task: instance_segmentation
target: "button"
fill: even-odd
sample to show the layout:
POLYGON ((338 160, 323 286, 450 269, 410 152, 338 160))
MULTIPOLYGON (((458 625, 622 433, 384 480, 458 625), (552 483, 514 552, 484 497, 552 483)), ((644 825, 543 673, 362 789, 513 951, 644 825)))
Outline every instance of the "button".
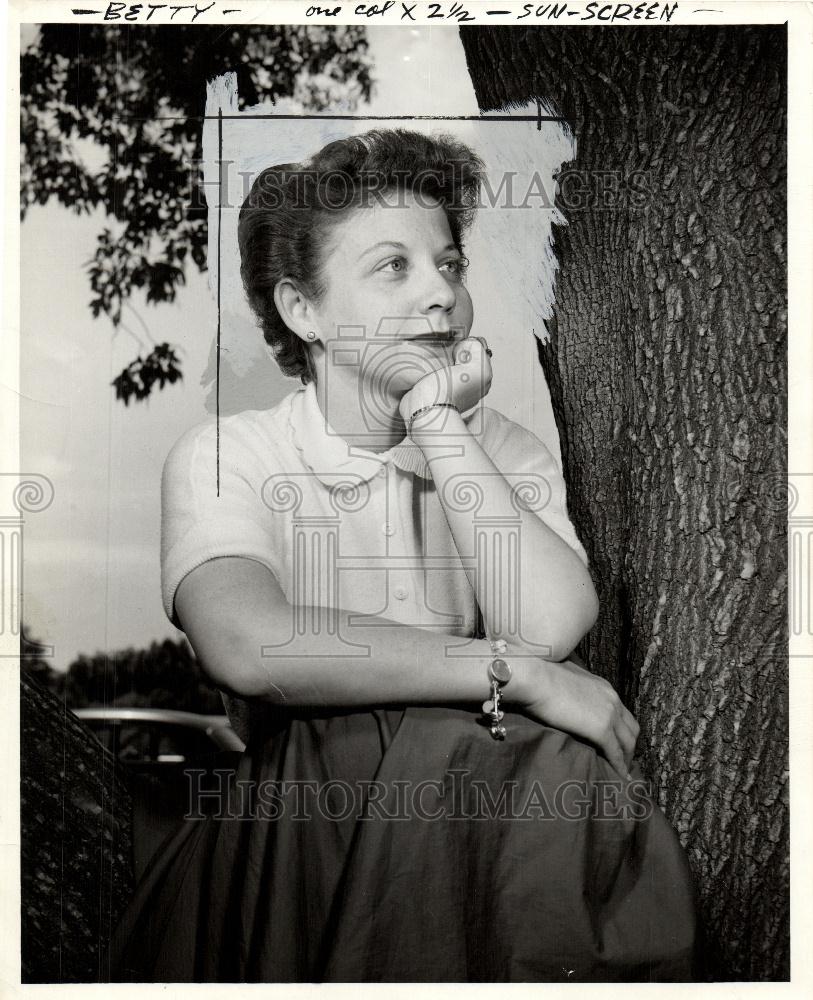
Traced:
POLYGON ((405 600, 408 595, 408 591, 404 588, 399 586, 394 589, 393 593, 396 599, 401 600, 405 600))
POLYGON ((385 477, 387 474, 387 468, 386 464, 382 464, 377 474, 378 474, 379 477, 385 477))
POLYGON ((382 531, 386 536, 391 537, 396 533, 396 529, 388 522, 382 525, 382 531))

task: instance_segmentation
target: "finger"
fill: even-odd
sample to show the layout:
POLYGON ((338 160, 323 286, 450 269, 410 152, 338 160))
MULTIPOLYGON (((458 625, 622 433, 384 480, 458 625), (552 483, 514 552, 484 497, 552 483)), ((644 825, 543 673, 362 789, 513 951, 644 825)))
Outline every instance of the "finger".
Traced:
POLYGON ((482 364, 486 363, 491 364, 491 350, 485 337, 469 337, 473 348, 472 353, 472 357, 481 359, 482 364))
POLYGON ((470 364, 477 367, 482 381, 490 386, 493 374, 491 360, 491 356, 488 347, 487 341, 481 337, 470 338, 473 349, 471 352, 470 364))
POLYGON ((480 354, 487 357, 487 343, 484 337, 469 336, 460 341, 457 341, 454 346, 454 352, 455 362, 461 364, 469 364, 480 354))
POLYGON ((453 355, 455 364, 468 364, 472 361, 473 355, 472 351, 474 338, 468 338, 457 343, 454 348, 453 355))
POLYGON ((621 707, 621 713, 627 726, 633 733, 636 739, 636 741, 640 731, 640 726, 631 712, 622 704, 621 707))
POLYGON ((479 356, 483 367, 487 367, 490 372, 491 366, 491 359, 492 355, 487 341, 484 337, 471 338, 479 345, 479 356))
POLYGON ((621 745, 616 735, 614 729, 611 734, 602 744, 602 748, 608 761, 624 782, 630 780, 629 768, 628 768, 621 745))
POLYGON ((635 739, 630 731, 623 722, 619 720, 615 725, 615 730, 616 738, 622 752, 626 770, 628 773, 630 768, 634 754, 635 748, 635 739))
POLYGON ((635 755, 640 728, 636 720, 627 713, 622 716, 621 724, 628 735, 625 745, 628 755, 628 762, 630 765, 635 755))
POLYGON ((628 781, 630 776, 626 761, 624 758, 624 749, 615 730, 615 726, 610 722, 604 732, 604 737, 599 745, 604 752, 605 756, 613 768, 624 781, 628 781))
POLYGON ((636 718, 628 708, 620 700, 618 706, 620 715, 628 729, 632 732, 636 740, 640 733, 640 726, 636 718))

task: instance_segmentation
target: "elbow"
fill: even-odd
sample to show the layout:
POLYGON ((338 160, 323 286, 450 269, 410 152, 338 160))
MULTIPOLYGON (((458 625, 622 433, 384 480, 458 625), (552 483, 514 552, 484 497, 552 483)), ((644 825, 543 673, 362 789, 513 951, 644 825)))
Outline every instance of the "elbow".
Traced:
POLYGON ((600 604, 596 590, 592 581, 588 576, 588 584, 586 590, 584 615, 585 615, 582 632, 580 639, 590 632, 596 624, 598 620, 600 612, 600 604))
POLYGON ((557 662, 561 662, 569 658, 570 654, 593 628, 597 622, 600 610, 599 600, 593 582, 589 577, 584 592, 564 627, 559 629, 556 640, 552 645, 549 659, 557 662))
POLYGON ((242 642, 233 641, 215 649, 209 649, 197 657, 202 669, 215 686, 229 695, 244 699, 262 699, 273 703, 284 704, 286 700, 280 687, 274 683, 272 667, 273 661, 265 658, 255 650, 251 656, 242 642))
POLYGON ((242 659, 237 665, 233 660, 222 673, 222 680, 216 683, 242 699, 259 699, 271 704, 282 706, 287 704, 288 700, 280 684, 286 684, 282 678, 276 677, 273 668, 274 660, 265 658, 259 653, 259 659, 242 659))
POLYGON ((562 654, 559 660, 567 660, 572 652, 584 638, 595 626, 599 617, 600 607, 598 599, 594 589, 591 584, 591 591, 592 597, 585 608, 584 617, 576 630, 563 645, 562 654))
POLYGON ((220 690, 231 696, 242 698, 252 698, 261 695, 259 678, 241 663, 220 658, 214 658, 210 657, 206 658, 199 657, 202 669, 212 683, 220 690))
POLYGON ((280 688, 276 687, 268 676, 263 676, 258 672, 243 670, 238 671, 232 670, 223 675, 223 680, 214 680, 218 687, 227 693, 242 699, 261 699, 265 701, 281 705, 285 703, 285 699, 280 688))
POLYGON ((600 613, 599 599, 589 570, 575 550, 567 549, 568 554, 561 566, 557 566, 556 581, 540 579, 539 563, 531 563, 528 573, 523 579, 520 635, 505 635, 500 637, 525 647, 546 659, 558 662, 567 659, 569 655, 596 624, 600 613))

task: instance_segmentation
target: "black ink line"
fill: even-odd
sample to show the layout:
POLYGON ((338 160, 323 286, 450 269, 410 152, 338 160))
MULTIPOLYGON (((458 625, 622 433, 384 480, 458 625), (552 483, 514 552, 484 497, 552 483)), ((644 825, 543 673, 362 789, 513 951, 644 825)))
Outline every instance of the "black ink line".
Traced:
POLYGON ((72 14, 77 15, 85 15, 98 14, 102 12, 100 10, 80 9, 72 9, 72 14))
POLYGON ((500 10, 490 10, 485 12, 488 16, 501 15, 509 15, 513 13, 512 11, 508 10, 504 11, 500 10))
POLYGON ((557 116, 525 115, 406 115, 402 116, 386 115, 319 115, 297 114, 269 114, 234 114, 218 116, 194 115, 152 117, 148 119, 138 119, 130 116, 117 119, 124 121, 148 120, 153 121, 173 121, 178 120, 201 121, 219 118, 223 120, 261 120, 268 119, 291 120, 319 120, 323 121, 340 120, 369 121, 402 121, 425 120, 452 121, 509 121, 513 122, 566 121, 565 117, 557 116))
POLYGON ((223 195, 223 172, 222 167, 223 153, 222 112, 220 110, 218 126, 218 168, 219 172, 218 187, 217 244, 217 300, 216 363, 216 474, 217 495, 219 499, 220 475, 220 391, 221 315, 221 275, 222 271, 221 250, 221 230, 223 195))
MULTIPOLYGON (((217 247, 218 272, 217 277, 216 390, 216 472, 217 494, 219 498, 220 474, 220 397, 221 311, 221 234, 223 191, 222 185, 223 139, 223 120, 262 120, 269 119, 292 120, 353 120, 372 121, 391 120, 404 121, 421 120, 537 122, 537 129, 541 130, 543 121, 567 122, 565 118, 558 116, 543 116, 541 102, 537 97, 537 115, 474 115, 452 116, 423 115, 390 116, 279 114, 246 114, 224 115, 220 108, 216 116, 162 116, 150 120, 191 120, 202 121, 218 118, 218 165, 219 171, 218 190, 217 247)), ((138 120, 128 116, 125 120, 138 120)))

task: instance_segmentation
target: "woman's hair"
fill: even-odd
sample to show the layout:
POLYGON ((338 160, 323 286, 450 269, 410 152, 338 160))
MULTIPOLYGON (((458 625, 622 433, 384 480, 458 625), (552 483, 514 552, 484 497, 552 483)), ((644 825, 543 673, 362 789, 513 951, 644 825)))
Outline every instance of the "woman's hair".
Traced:
POLYGON ((405 190, 437 200, 444 208, 454 242, 462 253, 462 238, 470 225, 478 202, 483 163, 466 145, 447 135, 431 137, 404 129, 376 130, 330 143, 305 163, 290 163, 267 168, 257 176, 239 214, 238 233, 242 278, 249 302, 284 375, 299 377, 304 385, 315 379, 307 345, 285 325, 274 303, 274 287, 283 278, 291 279, 304 295, 318 303, 326 291, 323 273, 323 248, 328 245, 329 228, 355 209, 380 203, 389 204, 391 193, 405 190))

